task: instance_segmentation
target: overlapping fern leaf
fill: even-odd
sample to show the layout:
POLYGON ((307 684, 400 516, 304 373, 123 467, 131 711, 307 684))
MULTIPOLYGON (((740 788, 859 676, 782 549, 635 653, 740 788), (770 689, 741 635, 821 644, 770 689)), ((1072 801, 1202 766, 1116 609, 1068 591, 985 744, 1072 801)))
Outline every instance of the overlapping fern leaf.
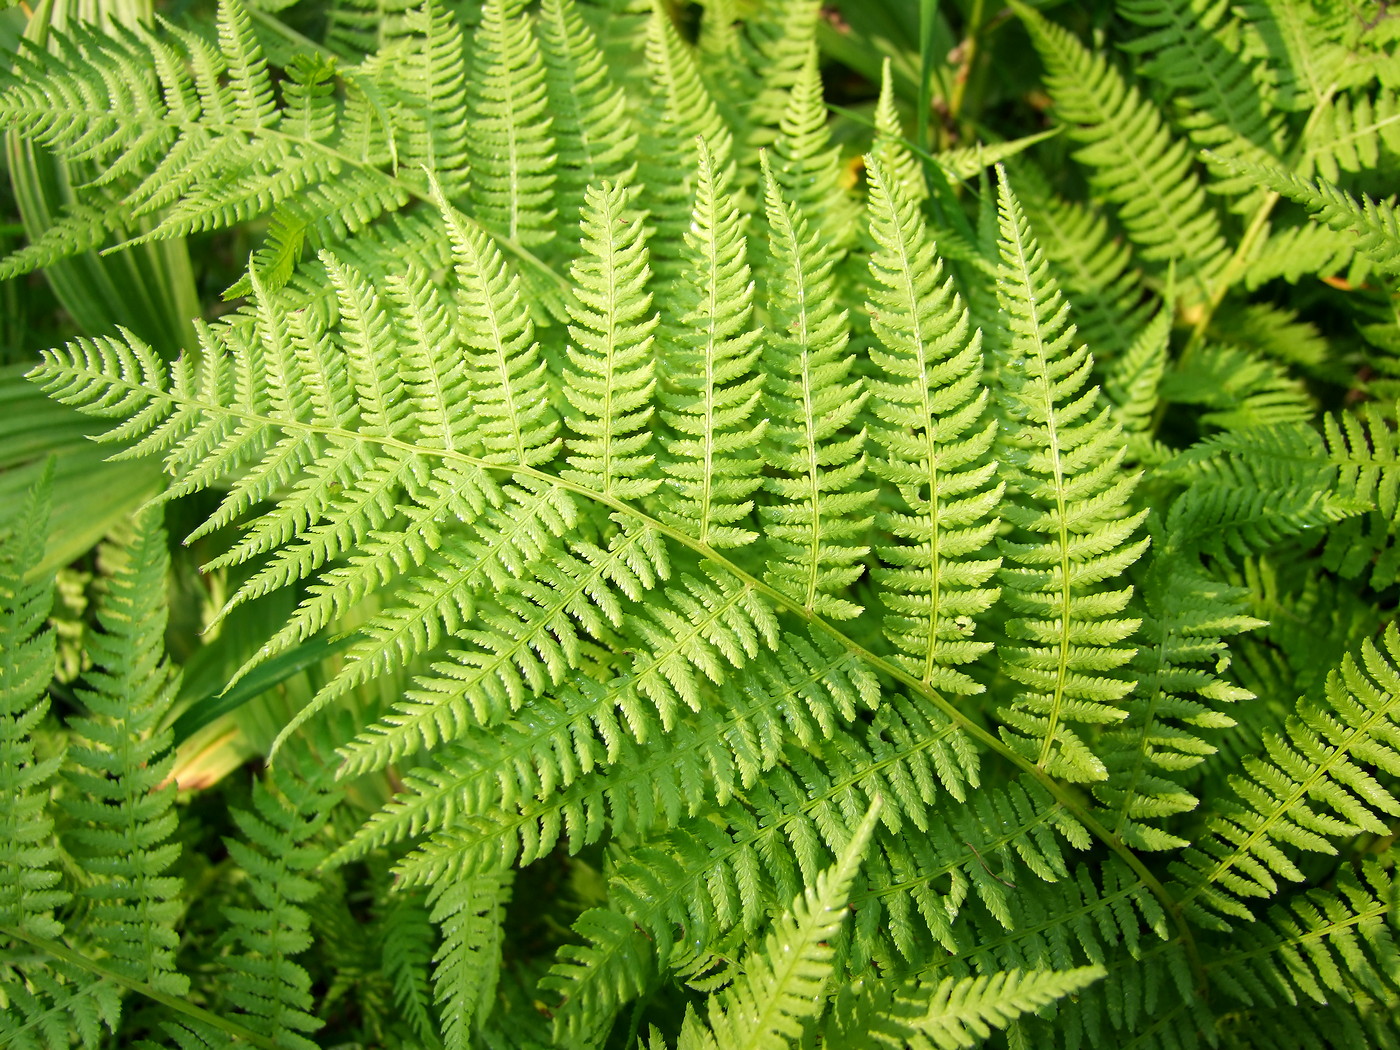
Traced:
POLYGON ((1348 654, 1327 679, 1325 696, 1318 701, 1302 698, 1281 732, 1266 735, 1264 755, 1245 759, 1241 776, 1231 781, 1236 795, 1228 804, 1216 804, 1205 835, 1183 854, 1175 870, 1182 889, 1177 899, 1204 923, 1224 924, 1253 918, 1250 903, 1277 894, 1280 882, 1304 880, 1299 864, 1300 853, 1335 854, 1337 840, 1368 831, 1382 835, 1400 808, 1400 802, 1384 781, 1400 770, 1396 749, 1396 712, 1400 704, 1400 673, 1394 664, 1400 653, 1400 634, 1391 624, 1379 644, 1366 639, 1356 656, 1348 654))
POLYGON ((1227 250, 1216 214, 1208 205, 1186 145, 1170 136, 1155 108, 1101 55, 1092 54, 1069 32, 1023 4, 1014 5, 1047 65, 1047 83, 1061 119, 1069 124, 1069 133, 1082 144, 1075 158, 1091 169, 1091 179, 1102 198, 1114 204, 1125 230, 1141 250, 1140 257, 1162 265, 1172 262, 1183 279, 1189 277, 1198 294, 1205 293, 1227 250))
POLYGON ((990 452, 996 434, 983 374, 981 342, 935 256, 935 246, 902 187, 873 158, 869 161, 871 234, 878 248, 871 258, 871 323, 880 345, 872 350, 871 406, 880 423, 873 435, 883 454, 872 463, 874 471, 900 491, 900 509, 883 513, 880 524, 899 541, 877 549, 885 568, 874 575, 888 611, 885 633, 901 652, 900 660, 924 682, 960 693, 981 688, 956 667, 979 659, 993 644, 977 637, 977 620, 995 602, 999 592, 992 582, 1001 559, 986 556, 1000 524, 995 512, 1003 493, 990 452))
POLYGON ((1133 593, 1131 587, 1101 585, 1119 579, 1148 546, 1147 538, 1135 538, 1147 511, 1132 512, 1128 501, 1137 478, 1119 469, 1127 453, 1122 436, 1097 388, 1088 384, 1092 360, 1086 347, 1075 347, 1066 303, 1051 278, 1043 255, 1003 172, 999 193, 1001 271, 997 288, 1006 319, 997 377, 1002 399, 1002 459, 1011 469, 1011 496, 1001 512, 1017 531, 1002 543, 1004 596, 1016 617, 1006 627, 1014 648, 1003 657, 1003 669, 1022 687, 1002 713, 1009 742, 1040 767, 1073 781, 1103 780, 1108 772, 1075 726, 1114 724, 1127 715, 1121 703, 1133 687, 1118 672, 1135 653, 1129 642, 1140 621, 1123 614, 1133 593))

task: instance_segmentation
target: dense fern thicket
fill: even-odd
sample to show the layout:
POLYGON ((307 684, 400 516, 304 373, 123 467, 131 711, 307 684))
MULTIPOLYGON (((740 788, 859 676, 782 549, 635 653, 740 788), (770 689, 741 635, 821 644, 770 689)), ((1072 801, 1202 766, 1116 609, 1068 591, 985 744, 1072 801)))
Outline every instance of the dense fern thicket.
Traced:
POLYGON ((1400 826, 1400 439, 1400 220, 1400 11, 1371 0, 1100 0, 1091 4, 585 0, 224 0, 154 12, 138 0, 46 3, 0 13, 10 252, 0 263, 9 365, 0 377, 0 1043, 6 1047, 283 1048, 1386 1047, 1400 1045, 1396 833, 1400 826))

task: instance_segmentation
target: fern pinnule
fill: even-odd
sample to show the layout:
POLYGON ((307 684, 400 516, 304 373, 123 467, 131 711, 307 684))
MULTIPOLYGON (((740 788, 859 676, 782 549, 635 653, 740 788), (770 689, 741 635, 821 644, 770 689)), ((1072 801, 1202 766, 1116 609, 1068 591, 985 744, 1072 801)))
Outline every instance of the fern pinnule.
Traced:
POLYGON ((573 224, 583 204, 585 187, 604 179, 631 184, 635 168, 633 157, 638 138, 625 94, 612 80, 596 37, 573 0, 544 0, 540 8, 539 30, 556 156, 555 210, 561 223, 573 224))
POLYGON ((860 543, 872 519, 867 513, 876 493, 859 487, 865 468, 865 431, 850 432, 866 397, 847 346, 849 331, 846 312, 837 308, 833 270, 836 260, 803 214, 785 199, 765 157, 764 190, 769 242, 766 279, 769 336, 763 362, 768 375, 764 399, 770 424, 765 432, 765 452, 772 469, 764 484, 774 498, 759 506, 771 552, 765 578, 808 611, 840 620, 858 615, 860 607, 840 594, 864 571, 861 561, 870 548, 860 543))
POLYGON ((466 91, 468 113, 466 155, 472 175, 469 191, 477 214, 492 231, 528 248, 547 243, 555 235, 553 143, 544 68, 532 16, 525 13, 520 0, 486 0, 482 9, 482 22, 473 40, 473 64, 466 91))
POLYGON ((746 257, 743 218, 733 199, 727 169, 718 165, 707 143, 698 139, 696 199, 669 316, 675 318, 663 326, 661 416, 674 435, 663 438, 667 452, 662 465, 668 477, 662 492, 661 519, 685 529, 702 544, 716 549, 750 544, 758 534, 737 524, 753 510, 752 495, 760 485, 758 445, 766 424, 755 413, 761 397, 762 378, 755 367, 760 354, 759 333, 752 328, 753 286, 746 257))
POLYGON ((651 453, 654 376, 653 335, 657 322, 646 287, 650 274, 643 216, 631 207, 636 194, 625 185, 606 183, 586 190, 582 216, 582 251, 572 266, 573 298, 568 307, 571 318, 565 394, 573 410, 565 419, 574 436, 566 440, 568 469, 562 475, 609 498, 634 500, 652 493, 660 481, 646 476, 656 457, 651 453))
POLYGON ((874 157, 869 158, 871 234, 876 246, 870 260, 869 296, 872 328, 879 343, 870 350, 875 371, 867 381, 875 423, 872 437, 882 453, 870 461, 875 474, 896 486, 901 501, 876 520, 896 541, 876 548, 883 566, 873 574, 888 611, 883 627, 906 669, 937 688, 974 693, 982 688, 957 668, 990 650, 992 642, 975 640, 975 619, 996 601, 998 589, 990 585, 1001 559, 983 557, 999 526, 995 512, 1004 488, 993 482, 997 467, 989 455, 996 429, 988 409, 988 391, 983 384, 980 336, 970 331, 967 314, 936 257, 934 244, 911 202, 874 157))
POLYGON ((1087 387, 1093 360, 1085 347, 1075 347, 1067 308, 1003 170, 999 190, 1001 270, 996 291, 1006 319, 997 377, 1004 419, 997 452, 1010 479, 1011 497, 1001 511, 1018 533, 1001 541, 1003 598, 1015 615, 1006 626, 1013 644, 1002 651, 1002 670, 1020 685, 1011 707, 1001 709, 1006 742, 1052 775, 1078 781, 1104 780, 1108 771, 1071 724, 1108 725, 1127 717, 1121 704, 1132 683, 1114 673, 1134 656, 1129 641, 1140 621, 1122 615, 1133 593, 1130 585, 1106 589, 1099 584, 1117 580, 1142 554, 1150 541, 1134 538, 1148 511, 1129 512, 1128 501, 1138 478, 1118 470, 1126 455, 1126 445, 1096 387, 1087 387))
POLYGON ((1218 217, 1208 204, 1186 148, 1170 136, 1159 114, 1104 58, 1089 51, 1073 35, 1018 0, 1011 5, 1026 26, 1047 67, 1047 84, 1059 118, 1070 126, 1067 134, 1083 144, 1075 158, 1090 169, 1090 181, 1100 196, 1116 205, 1117 215, 1145 261, 1174 265, 1179 278, 1203 299, 1227 252, 1218 217))

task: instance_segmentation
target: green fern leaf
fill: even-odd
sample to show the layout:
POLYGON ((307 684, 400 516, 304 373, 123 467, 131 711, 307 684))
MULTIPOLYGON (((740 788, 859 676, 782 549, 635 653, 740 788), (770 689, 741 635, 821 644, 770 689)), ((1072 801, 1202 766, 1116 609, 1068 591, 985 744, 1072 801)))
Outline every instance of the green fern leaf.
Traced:
POLYGON ((471 196, 477 212, 488 227, 515 242, 531 247, 548 242, 554 235, 554 213, 550 208, 554 194, 553 148, 544 66, 531 17, 525 14, 521 0, 486 0, 482 8, 482 22, 474 38, 473 67, 467 82, 467 158, 472 173, 471 196))
POLYGON ((51 476, 46 472, 0 535, 0 705, 0 788, 8 802, 0 816, 0 901, 0 926, 51 938, 63 930, 53 911, 66 903, 69 895, 59 886, 58 853, 52 842, 53 821, 46 811, 48 786, 62 764, 62 755, 43 757, 36 752, 33 730, 48 712, 47 688, 55 668, 55 634, 45 627, 53 601, 53 574, 25 579, 42 557, 49 515, 51 476))
POLYGON ((442 931, 442 944, 435 957, 434 986, 442 1024, 443 1044, 446 1050, 463 1050, 476 1045, 475 1032, 491 1006, 500 963, 503 912, 510 895, 513 880, 510 873, 495 872, 444 884, 433 893, 431 919, 442 931))
POLYGON ((233 811, 234 820, 245 839, 224 839, 230 855, 248 877, 249 904, 224 909, 229 925, 226 937, 235 952, 227 957, 228 974, 219 987, 241 1022, 291 1050, 313 1050, 315 1045, 308 1036, 323 1025, 310 1011, 314 1004, 309 975, 294 958, 313 945, 306 906, 321 889, 311 875, 325 854, 314 842, 329 817, 333 796, 294 772, 277 770, 267 782, 254 781, 251 811, 233 811))
POLYGON ((986 976, 945 978, 935 985, 893 988, 885 981, 861 981, 846 987, 833 1007, 833 1017, 827 1024, 823 1045, 833 1048, 875 1045, 906 1046, 914 1050, 962 1050, 982 1044, 994 1028, 1004 1028, 1021 1015, 1078 992, 1105 976, 1106 971, 1101 965, 1061 971, 1005 971, 986 976))
POLYGON ((848 432, 865 399, 859 378, 850 376, 854 362, 847 349, 848 332, 845 313, 836 307, 832 270, 836 261, 802 214, 786 201, 770 169, 765 168, 765 198, 772 268, 767 279, 770 337, 763 360, 768 376, 765 403, 769 417, 765 446, 773 472, 764 485, 777 499, 759 507, 774 556, 769 560, 768 580, 813 613, 843 620, 858 614, 860 607, 837 594, 859 577, 867 547, 859 543, 872 519, 865 515, 875 493, 857 488, 866 465, 860 453, 866 434, 848 432))
POLYGON ((996 432, 982 378, 980 339, 969 331, 967 315, 936 259, 934 246, 912 203, 873 157, 868 160, 872 240, 870 306, 872 326, 881 346, 872 349, 871 407, 879 423, 873 435, 884 454, 872 463, 876 473, 899 488, 900 506, 879 516, 880 525, 900 542, 877 548, 885 567, 874 574, 888 610, 884 630, 910 672, 939 689, 976 693, 981 687, 955 666, 973 661, 993 647, 991 642, 975 640, 975 619, 996 601, 998 589, 986 586, 1000 566, 1000 559, 981 557, 1000 525, 994 513, 1004 487, 993 483, 996 467, 988 455, 996 432))
POLYGON ((582 16, 574 0, 547 0, 541 5, 539 29, 556 155, 555 209, 561 221, 572 225, 583 205, 585 187, 603 179, 631 183, 635 168, 631 161, 638 139, 623 91, 612 82, 597 39, 582 16))
POLYGON ((1334 184, 1322 179, 1311 180, 1278 169, 1239 163, 1237 169, 1260 184, 1304 205, 1316 219, 1336 231, 1351 237, 1353 249, 1364 254, 1387 273, 1400 272, 1400 218, 1391 202, 1372 199, 1363 194, 1358 200, 1334 184))
POLYGON ((565 392, 574 410, 566 421, 577 436, 566 442, 571 468, 564 476, 612 499, 636 499, 652 492, 660 482, 643 476, 656 458, 646 452, 651 442, 652 397, 655 386, 652 349, 656 315, 647 316, 652 300, 645 290, 649 271, 643 217, 630 208, 634 193, 626 187, 605 182, 598 188, 588 187, 583 210, 583 253, 573 264, 574 301, 568 306, 572 319, 565 392))
POLYGON ((179 878, 166 874, 180 853, 179 844, 167 841, 176 828, 170 730, 160 728, 178 688, 178 675, 164 660, 166 540, 153 511, 136 520, 130 542, 109 555, 116 563, 92 643, 94 666, 78 695, 89 713, 69 721, 76 735, 65 774, 74 791, 61 800, 73 823, 64 836, 65 846, 94 877, 78 891, 91 909, 86 921, 87 935, 114 968, 169 995, 185 995, 189 982, 175 967, 176 925, 181 913, 179 878))
POLYGON ((1047 67, 1048 85, 1060 119, 1068 123, 1070 136, 1083 144, 1075 158, 1091 169, 1090 180, 1100 196, 1116 205, 1119 219, 1145 260, 1173 264, 1180 279, 1190 283, 1204 299, 1215 274, 1227 251, 1215 212, 1209 207, 1183 144, 1172 140, 1156 111, 1102 57, 1087 50, 1074 36, 1023 4, 1013 1, 1013 8, 1025 24, 1047 67))
POLYGON ((1001 457, 1012 469, 1013 500, 1001 511, 1019 532, 1002 543, 1004 598, 1017 617, 1006 624, 1009 636, 1020 644, 1003 656, 1003 669, 1024 688, 1001 714, 1008 721, 1003 737, 1022 754, 1056 776, 1079 781, 1104 779, 1107 770, 1069 723, 1112 724, 1127 716, 1120 704, 1132 685, 1112 673, 1132 658, 1134 650, 1125 644, 1137 630, 1140 621, 1121 616, 1132 594, 1131 587, 1101 588, 1100 582, 1118 579, 1146 550, 1148 539, 1133 539, 1147 512, 1129 513, 1126 505, 1137 478, 1117 471, 1127 451, 1096 388, 1085 388, 1093 362, 1086 348, 1073 348, 1074 329, 1066 324, 1068 311, 1003 171, 999 194, 1001 273, 997 288, 1008 330, 998 376, 1005 419, 1001 457))
POLYGON ((1266 734, 1264 755, 1247 757, 1241 775, 1231 780, 1236 799, 1216 806, 1203 835, 1173 868, 1180 883, 1176 898, 1198 922, 1216 925, 1254 918, 1247 902, 1277 894, 1280 880, 1300 882, 1305 878, 1295 859, 1297 852, 1335 854, 1334 841, 1366 831, 1385 833, 1386 821, 1400 814, 1400 801, 1377 775, 1388 777, 1400 770, 1400 757, 1395 748, 1396 718, 1400 708, 1400 673, 1394 664, 1400 653, 1400 632, 1390 625, 1379 646, 1368 639, 1361 644, 1359 661, 1349 653, 1328 679, 1323 701, 1301 700, 1281 733, 1266 734))
MULTIPOLYGON (((794 900, 788 912, 777 921, 760 954, 754 952, 743 963, 743 974, 730 989, 710 1000, 707 1019, 716 1050, 781 1050, 796 1043, 807 1022, 819 1013, 824 1002, 823 989, 831 973, 834 948, 830 944, 845 917, 847 899, 881 807, 875 801, 833 866, 820 874, 804 894, 794 900)), ((680 1036, 679 1047, 712 1045, 700 1036, 698 1016, 690 1014, 680 1036)))
POLYGON ((665 384, 660 392, 662 417, 675 436, 665 438, 667 454, 662 466, 668 476, 661 517, 714 549, 746 545, 756 538, 754 531, 735 525, 753 510, 752 494, 761 485, 757 448, 765 423, 752 420, 761 396, 762 380, 754 367, 759 356, 758 333, 751 328, 753 290, 746 258, 741 216, 732 198, 727 175, 702 138, 698 144, 697 190, 691 228, 686 233, 681 275, 672 310, 676 320, 662 331, 669 339, 663 357, 665 384))

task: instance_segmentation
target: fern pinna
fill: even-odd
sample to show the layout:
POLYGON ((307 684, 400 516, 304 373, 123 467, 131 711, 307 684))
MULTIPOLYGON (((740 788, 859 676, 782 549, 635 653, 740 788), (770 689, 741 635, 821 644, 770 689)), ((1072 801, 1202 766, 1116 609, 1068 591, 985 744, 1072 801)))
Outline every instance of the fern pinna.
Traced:
POLYGON ((478 5, 329 3, 306 18, 223 0, 211 24, 75 25, 21 45, 0 77, 0 122, 93 177, 85 198, 0 266, 7 276, 78 254, 238 229, 249 263, 178 357, 133 329, 87 333, 46 354, 28 376, 55 400, 104 421, 116 457, 159 460, 167 487, 104 551, 84 679, 45 695, 58 663, 41 524, 64 475, 45 479, 9 525, 0 568, 0 778, 12 803, 0 863, 0 1034, 13 1045, 323 1046, 582 1047, 1391 1045, 1396 1039, 1394 831, 1400 812, 1400 636, 1389 622, 1397 582, 1395 212, 1393 12, 1302 1, 1127 0, 1101 6, 1115 50, 1094 50, 1076 13, 1012 3, 1015 24, 930 13, 929 40, 960 25, 971 47, 944 72, 961 100, 981 47, 1033 49, 1051 123, 973 147, 954 103, 931 140, 906 135, 898 102, 908 62, 869 62, 870 126, 826 111, 821 61, 860 20, 824 22, 815 2, 708 0, 694 22, 661 3, 490 0, 478 5), (177 802, 191 722, 243 703, 233 722, 269 767, 226 790, 225 837, 205 834, 203 802, 177 802), (185 679, 218 678, 202 701, 163 652, 169 566, 162 511, 203 557, 207 652, 185 679))

